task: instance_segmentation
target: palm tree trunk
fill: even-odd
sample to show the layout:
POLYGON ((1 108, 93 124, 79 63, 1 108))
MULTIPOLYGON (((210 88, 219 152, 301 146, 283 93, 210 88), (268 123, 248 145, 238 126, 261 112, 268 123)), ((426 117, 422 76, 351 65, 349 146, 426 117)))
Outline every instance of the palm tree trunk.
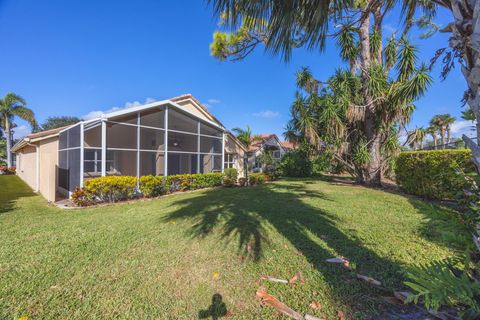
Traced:
POLYGON ((12 144, 11 137, 11 133, 10 122, 8 118, 9 117, 5 117, 5 127, 6 139, 6 143, 7 163, 7 167, 11 167, 12 166, 11 147, 11 142, 12 144))
MULTIPOLYGON (((376 113, 375 106, 366 86, 366 81, 362 81, 362 93, 365 103, 365 113, 364 128, 368 143, 368 151, 371 159, 363 166, 363 178, 366 185, 373 186, 379 186, 381 183, 381 157, 380 150, 381 138, 376 129, 376 113)), ((371 65, 370 46, 370 12, 367 11, 362 13, 359 30, 360 46, 360 58, 362 77, 365 80, 368 76, 368 71, 371 65)))
POLYGON ((451 140, 451 128, 449 127, 447 127, 447 144, 450 144, 451 140))
POLYGON ((443 127, 441 127, 440 132, 441 137, 442 149, 445 149, 445 128, 443 127))

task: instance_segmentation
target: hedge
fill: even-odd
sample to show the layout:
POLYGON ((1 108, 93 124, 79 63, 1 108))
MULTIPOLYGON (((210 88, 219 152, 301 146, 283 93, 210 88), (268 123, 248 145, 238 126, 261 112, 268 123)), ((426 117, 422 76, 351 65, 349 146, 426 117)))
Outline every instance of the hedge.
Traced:
POLYGON ((257 185, 262 184, 269 179, 267 177, 264 173, 251 173, 249 176, 249 184, 252 185, 257 185))
POLYGON ((231 187, 235 185, 236 185, 238 178, 238 173, 237 169, 233 168, 228 168, 224 169, 224 177, 223 184, 226 186, 231 187))
MULTIPOLYGON (((109 176, 91 179, 86 181, 83 188, 76 188, 72 195, 72 201, 79 206, 86 206, 104 202, 116 202, 118 201, 132 199, 140 195, 137 191, 137 178, 132 176, 109 176)), ((144 176, 140 177, 138 185, 141 194, 145 197, 154 197, 174 192, 200 189, 209 187, 213 187, 222 185, 224 173, 208 173, 206 174, 187 174, 168 176, 144 176)))
POLYGON ((467 149, 455 149, 453 150, 410 151, 408 152, 402 152, 396 160, 395 174, 398 185, 405 191, 412 194, 434 199, 450 199, 454 198, 457 192, 461 190, 465 185, 465 180, 458 176, 455 171, 460 169, 467 173, 475 171, 471 156, 471 151, 467 149))

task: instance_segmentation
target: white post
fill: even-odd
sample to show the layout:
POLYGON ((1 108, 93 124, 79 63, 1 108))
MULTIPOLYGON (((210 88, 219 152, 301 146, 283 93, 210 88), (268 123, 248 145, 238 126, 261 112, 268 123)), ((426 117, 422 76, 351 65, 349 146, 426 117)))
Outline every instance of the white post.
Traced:
POLYGON ((102 120, 101 127, 101 148, 102 146, 101 155, 101 174, 102 176, 106 176, 106 159, 107 151, 106 140, 107 142, 106 133, 106 124, 105 120, 102 120))
POLYGON ((137 184, 137 188, 139 188, 140 169, 140 126, 140 112, 138 112, 137 115, 137 147, 136 164, 136 168, 137 184))
POLYGON ((84 122, 81 122, 80 125, 80 187, 83 187, 84 183, 84 122))
POLYGON ((222 136, 222 156, 221 171, 224 172, 225 153, 225 134, 223 131, 222 136))
POLYGON ((167 176, 168 174, 168 109, 169 111, 168 104, 165 108, 164 127, 165 127, 164 146, 164 176, 167 176))
POLYGON ((200 173, 200 145, 201 141, 200 134, 200 129, 201 125, 199 120, 197 123, 197 145, 197 173, 200 173))

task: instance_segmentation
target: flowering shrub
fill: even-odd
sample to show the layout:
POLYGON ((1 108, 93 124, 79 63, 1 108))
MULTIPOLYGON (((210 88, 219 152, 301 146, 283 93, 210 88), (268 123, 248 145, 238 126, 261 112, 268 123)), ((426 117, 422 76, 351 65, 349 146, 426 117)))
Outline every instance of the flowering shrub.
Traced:
POLYGON ((0 166, 0 174, 4 174, 7 175, 11 174, 15 174, 16 170, 16 167, 14 166, 10 167, 4 166, 0 166))
POLYGON ((95 204, 96 200, 92 194, 84 188, 76 187, 74 191, 71 196, 71 200, 75 205, 84 207, 85 206, 89 206, 95 204))
POLYGON ((249 176, 249 184, 252 185, 263 184, 267 179, 266 175, 262 173, 251 173, 249 176))
POLYGON ((140 177, 140 181, 139 188, 141 193, 146 197, 154 197, 166 194, 168 190, 166 184, 167 178, 163 176, 157 176, 149 175, 140 177))

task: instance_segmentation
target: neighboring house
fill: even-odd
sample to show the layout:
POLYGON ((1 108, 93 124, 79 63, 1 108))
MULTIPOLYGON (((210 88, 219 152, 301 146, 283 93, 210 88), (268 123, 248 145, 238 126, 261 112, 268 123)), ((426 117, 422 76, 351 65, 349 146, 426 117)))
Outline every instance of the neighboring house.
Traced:
POLYGON ((259 172, 263 171, 263 167, 260 162, 259 158, 262 153, 266 151, 271 152, 273 159, 279 161, 288 150, 279 139, 276 134, 260 134, 251 144, 248 153, 248 161, 249 167, 254 171, 259 172))
POLYGON ((114 175, 120 176, 167 175, 195 173, 221 172, 226 168, 238 168, 239 175, 243 175, 243 158, 247 148, 236 138, 192 95, 188 94, 170 99, 108 113, 99 118, 83 121, 67 127, 32 134, 19 141, 12 149, 17 155, 17 173, 33 190, 40 192, 48 201, 54 201, 63 195, 69 197, 76 187, 82 186, 86 180, 96 177, 114 175))

